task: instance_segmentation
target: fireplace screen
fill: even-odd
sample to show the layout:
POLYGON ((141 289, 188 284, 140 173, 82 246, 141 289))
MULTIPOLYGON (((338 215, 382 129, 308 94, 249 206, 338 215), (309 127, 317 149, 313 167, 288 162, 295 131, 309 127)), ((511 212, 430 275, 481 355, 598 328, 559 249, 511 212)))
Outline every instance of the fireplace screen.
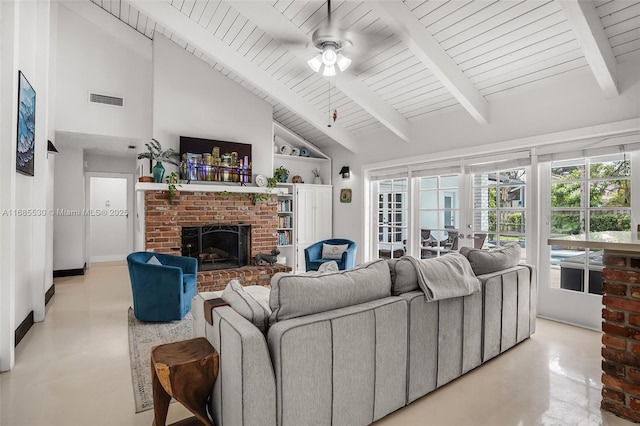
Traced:
POLYGON ((182 255, 197 258, 200 271, 236 268, 249 264, 250 256, 250 225, 204 225, 204 226, 182 227, 182 255))

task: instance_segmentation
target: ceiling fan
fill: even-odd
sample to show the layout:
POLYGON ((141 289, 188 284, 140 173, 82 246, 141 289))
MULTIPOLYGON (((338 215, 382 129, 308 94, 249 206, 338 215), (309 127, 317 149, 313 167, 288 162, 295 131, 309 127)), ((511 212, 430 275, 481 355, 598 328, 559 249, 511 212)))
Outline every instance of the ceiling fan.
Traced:
POLYGON ((353 45, 346 32, 332 25, 331 14, 331 1, 327 0, 328 15, 327 16, 327 25, 319 28, 314 31, 312 35, 312 43, 319 52, 319 53, 307 62, 310 68, 315 72, 322 72, 322 75, 328 77, 336 75, 336 66, 343 73, 350 65, 352 60, 343 54, 343 49, 351 47, 353 45))

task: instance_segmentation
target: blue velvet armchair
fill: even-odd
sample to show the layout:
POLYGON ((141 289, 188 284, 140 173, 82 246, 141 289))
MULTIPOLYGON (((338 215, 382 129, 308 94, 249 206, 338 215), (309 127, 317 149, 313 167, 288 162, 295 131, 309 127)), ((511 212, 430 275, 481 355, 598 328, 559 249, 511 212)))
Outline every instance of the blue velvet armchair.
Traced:
POLYGON ((328 239, 313 244, 305 249, 306 271, 317 271, 320 266, 324 263, 334 260, 338 265, 338 270, 346 270, 351 269, 355 266, 355 262, 357 246, 355 242, 347 239, 328 239), (347 250, 342 253, 342 257, 339 259, 322 259, 323 244, 334 245, 348 245, 347 250))
POLYGON ((132 289, 134 314, 137 319, 143 321, 156 322, 180 320, 191 310, 191 299, 196 295, 197 259, 193 258, 148 252, 136 252, 130 254, 127 259, 132 289), (146 262, 154 255, 161 265, 146 262))

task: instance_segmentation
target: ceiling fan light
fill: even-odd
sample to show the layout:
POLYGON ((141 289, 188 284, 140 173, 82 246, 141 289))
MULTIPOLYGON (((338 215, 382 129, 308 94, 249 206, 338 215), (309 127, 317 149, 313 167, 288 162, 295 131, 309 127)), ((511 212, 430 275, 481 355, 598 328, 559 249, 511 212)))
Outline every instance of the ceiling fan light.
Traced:
POLYGON ((338 53, 337 58, 337 64, 341 72, 345 71, 350 65, 352 61, 351 60, 340 53, 338 53))
POLYGON ((336 74, 335 66, 333 65, 325 65, 323 73, 323 76, 328 77, 335 76, 336 74))
POLYGON ((318 55, 309 60, 308 63, 309 67, 315 72, 319 72, 321 67, 323 63, 320 54, 318 54, 318 55))
POLYGON ((331 45, 329 45, 324 48, 322 55, 322 61, 325 65, 326 66, 334 66, 337 60, 337 56, 335 51, 335 47, 331 45))

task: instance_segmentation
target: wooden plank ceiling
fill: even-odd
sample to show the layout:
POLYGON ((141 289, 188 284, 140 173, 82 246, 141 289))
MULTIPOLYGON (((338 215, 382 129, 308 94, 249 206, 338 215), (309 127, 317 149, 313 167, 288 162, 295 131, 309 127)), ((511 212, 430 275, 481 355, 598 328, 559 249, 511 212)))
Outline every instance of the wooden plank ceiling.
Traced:
MULTIPOLYGON (((354 152, 359 148, 352 142, 367 132, 385 127, 409 143, 411 122, 444 110, 464 107, 482 125, 490 124, 490 113, 483 116, 482 105, 474 111, 474 101, 489 105, 494 96, 583 67, 591 67, 596 76, 603 72, 592 65, 608 55, 620 63, 640 55, 640 0, 599 0, 581 3, 575 12, 558 0, 497 1, 491 0, 412 0, 388 2, 337 0, 331 2, 333 23, 351 35, 354 46, 346 52, 354 60, 346 76, 327 79, 309 69, 305 62, 315 53, 308 45, 313 31, 327 23, 327 2, 314 0, 217 1, 211 0, 90 0, 95 4, 150 39, 162 34, 212 67, 273 105, 273 119, 320 148, 338 142, 354 152), (206 37, 213 37, 228 48, 224 62, 214 49, 209 49, 206 37), (589 43, 589 34, 599 32, 608 43, 589 43), (185 30, 185 23, 207 30, 202 36, 185 30), (338 109, 338 121, 328 129, 332 109, 338 109), (267 23, 278 20, 278 31, 267 23)), ((611 88, 615 94, 615 75, 610 74, 611 88)))

